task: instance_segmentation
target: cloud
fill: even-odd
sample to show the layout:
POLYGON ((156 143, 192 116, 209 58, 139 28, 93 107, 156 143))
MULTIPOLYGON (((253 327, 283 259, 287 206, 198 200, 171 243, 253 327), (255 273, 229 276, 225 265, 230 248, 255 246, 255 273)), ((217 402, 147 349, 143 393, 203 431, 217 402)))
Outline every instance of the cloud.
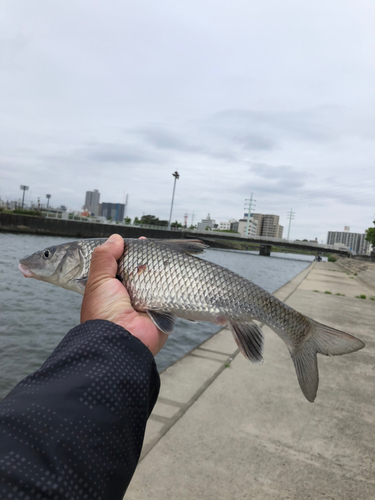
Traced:
POLYGON ((195 144, 190 144, 185 140, 178 136, 178 135, 167 130, 161 126, 157 126, 153 127, 138 128, 133 132, 141 137, 144 141, 158 149, 163 149, 193 153, 204 153, 205 149, 203 146, 195 144))
MULTIPOLYGON (((228 145, 226 149, 216 141, 215 138, 204 136, 205 144, 200 143, 194 136, 198 133, 192 128, 183 123, 179 125, 186 135, 191 135, 189 140, 181 138, 182 132, 178 135, 167 130, 162 125, 158 126, 135 129, 134 133, 142 138, 148 146, 153 146, 159 150, 168 150, 175 153, 183 153, 187 155, 200 155, 217 160, 224 160, 237 161, 237 157, 228 145)), ((199 140, 202 141, 202 136, 199 140)))
POLYGON ((243 148, 250 151, 259 150, 274 150, 277 146, 277 142, 268 138, 260 136, 248 134, 248 135, 237 136, 233 138, 234 141, 242 144, 243 148))
POLYGON ((86 160, 97 163, 126 164, 134 165, 137 164, 150 164, 159 163, 163 160, 159 156, 152 153, 141 147, 137 147, 136 145, 128 145, 112 143, 96 143, 76 151, 77 156, 86 160))
POLYGON ((263 149, 268 150, 275 149, 284 141, 304 141, 322 144, 337 141, 346 136, 353 134, 354 128, 357 135, 367 138, 370 121, 375 126, 375 121, 368 116, 356 116, 344 106, 334 105, 324 105, 293 111, 287 111, 268 112, 243 109, 225 110, 212 115, 209 121, 209 127, 224 136, 228 137, 232 136, 233 141, 241 143, 245 149, 263 149))

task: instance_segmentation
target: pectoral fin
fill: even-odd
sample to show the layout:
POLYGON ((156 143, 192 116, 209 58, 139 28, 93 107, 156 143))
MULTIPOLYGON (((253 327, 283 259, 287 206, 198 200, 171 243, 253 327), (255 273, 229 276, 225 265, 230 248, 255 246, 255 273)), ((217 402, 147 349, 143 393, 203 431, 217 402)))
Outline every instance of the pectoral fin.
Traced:
POLYGON ((84 294, 85 289, 87 282, 88 279, 86 278, 82 279, 80 279, 74 280, 77 286, 75 290, 76 291, 82 295, 84 294))
POLYGON ((167 334, 171 334, 173 332, 176 319, 176 317, 174 314, 166 312, 159 312, 148 310, 147 312, 149 316, 155 325, 162 331, 167 334))

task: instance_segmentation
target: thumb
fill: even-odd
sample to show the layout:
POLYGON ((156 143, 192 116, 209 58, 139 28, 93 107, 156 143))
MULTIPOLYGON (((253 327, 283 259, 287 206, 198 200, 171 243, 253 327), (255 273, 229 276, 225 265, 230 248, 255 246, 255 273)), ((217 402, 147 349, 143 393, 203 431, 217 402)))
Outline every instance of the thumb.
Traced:
POLYGON ((117 273, 118 265, 117 261, 122 255, 124 248, 124 240, 119 234, 112 234, 109 238, 103 245, 95 248, 92 255, 87 285, 92 286, 96 284, 99 281, 115 277, 117 273))

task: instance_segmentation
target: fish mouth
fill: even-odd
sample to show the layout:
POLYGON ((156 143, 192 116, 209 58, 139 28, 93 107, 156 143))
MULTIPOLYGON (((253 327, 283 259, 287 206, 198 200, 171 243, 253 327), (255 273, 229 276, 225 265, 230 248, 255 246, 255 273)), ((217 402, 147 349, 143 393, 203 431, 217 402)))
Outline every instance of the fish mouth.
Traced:
POLYGON ((27 278, 31 278, 34 277, 34 273, 29 269, 21 264, 18 265, 19 269, 23 275, 23 276, 27 278))

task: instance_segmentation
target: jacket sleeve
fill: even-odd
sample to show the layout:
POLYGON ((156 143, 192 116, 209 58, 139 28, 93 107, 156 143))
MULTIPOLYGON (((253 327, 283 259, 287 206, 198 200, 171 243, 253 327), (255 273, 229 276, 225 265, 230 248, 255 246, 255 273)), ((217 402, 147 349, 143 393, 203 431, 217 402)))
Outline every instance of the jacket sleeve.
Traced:
POLYGON ((158 396, 160 385, 160 380, 152 354, 144 344, 121 327, 105 320, 87 321, 70 331, 39 370, 22 380, 0 403, 0 498, 23 499, 116 500, 122 498, 135 470, 141 451, 146 423, 158 396))

